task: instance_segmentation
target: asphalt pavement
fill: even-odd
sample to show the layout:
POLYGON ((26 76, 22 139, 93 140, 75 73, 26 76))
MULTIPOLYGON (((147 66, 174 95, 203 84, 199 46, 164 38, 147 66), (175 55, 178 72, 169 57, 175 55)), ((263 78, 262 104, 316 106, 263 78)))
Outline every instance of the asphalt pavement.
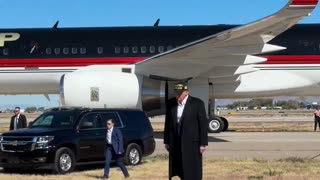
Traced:
MULTIPOLYGON (((320 131, 315 132, 225 132, 217 134, 209 134, 209 144, 205 153, 204 157, 209 159, 222 158, 253 159, 253 158, 270 159, 281 159, 293 157, 297 157, 313 159, 320 159, 320 131)), ((167 153, 164 147, 162 133, 156 133, 156 150, 154 155, 167 153)))

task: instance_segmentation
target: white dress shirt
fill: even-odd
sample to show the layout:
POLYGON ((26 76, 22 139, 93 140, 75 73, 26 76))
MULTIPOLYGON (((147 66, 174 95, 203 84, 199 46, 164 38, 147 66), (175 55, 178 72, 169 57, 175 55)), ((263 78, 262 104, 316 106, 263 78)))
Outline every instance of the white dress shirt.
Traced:
POLYGON ((112 144, 112 137, 113 127, 110 129, 108 129, 107 134, 107 142, 108 144, 112 144))
POLYGON ((178 124, 180 121, 180 119, 183 113, 184 108, 187 100, 188 98, 188 94, 181 103, 178 102, 177 114, 177 118, 178 124))

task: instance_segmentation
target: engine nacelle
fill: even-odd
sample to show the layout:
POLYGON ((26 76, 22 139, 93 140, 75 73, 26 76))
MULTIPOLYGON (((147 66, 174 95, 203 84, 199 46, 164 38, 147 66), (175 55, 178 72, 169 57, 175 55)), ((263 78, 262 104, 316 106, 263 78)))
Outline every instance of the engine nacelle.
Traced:
POLYGON ((97 72, 87 71, 79 73, 76 72, 63 75, 60 82, 60 98, 63 106, 75 106, 101 108, 137 108, 145 111, 150 116, 162 114, 165 112, 165 82, 135 75, 131 73, 117 72, 103 72, 99 71, 97 72))

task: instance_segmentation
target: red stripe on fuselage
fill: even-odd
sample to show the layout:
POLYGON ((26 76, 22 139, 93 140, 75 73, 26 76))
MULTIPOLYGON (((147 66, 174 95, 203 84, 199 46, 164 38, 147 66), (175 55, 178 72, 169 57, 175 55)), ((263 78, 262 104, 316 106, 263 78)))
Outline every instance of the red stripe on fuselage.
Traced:
POLYGON ((317 5, 318 1, 319 0, 292 0, 294 1, 290 4, 293 5, 317 5))
MULTIPOLYGON (((102 58, 52 58, 38 59, 34 58, 22 59, 0 59, 0 67, 74 67, 79 66, 100 65, 123 64, 133 64, 143 60, 147 57, 104 57, 102 58)), ((268 60, 260 64, 320 64, 320 55, 270 55, 268 56, 263 56, 268 60)))
POLYGON ((8 59, 0 59, 0 67, 52 67, 85 66, 91 65, 124 64, 132 64, 143 60, 147 57, 105 57, 101 58, 46 58, 42 59, 38 58, 8 59))
POLYGON ((320 64, 320 55, 271 55, 269 56, 263 56, 268 59, 267 60, 267 61, 260 64, 320 64))

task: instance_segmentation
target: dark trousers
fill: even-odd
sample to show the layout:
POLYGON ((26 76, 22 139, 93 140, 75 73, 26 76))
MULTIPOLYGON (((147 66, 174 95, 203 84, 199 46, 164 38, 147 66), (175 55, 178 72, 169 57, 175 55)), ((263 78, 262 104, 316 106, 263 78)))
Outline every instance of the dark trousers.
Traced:
POLYGON ((320 117, 317 117, 317 115, 314 119, 314 131, 316 131, 317 127, 317 123, 319 127, 319 131, 320 129, 320 117))
MULTIPOLYGON (((174 176, 178 176, 182 180, 184 179, 183 172, 182 158, 181 143, 180 136, 177 136, 177 138, 174 144, 173 161, 172 160, 173 164, 173 168, 175 169, 175 173, 171 174, 174 176)), ((170 180, 171 180, 172 177, 169 177, 170 180)))
POLYGON ((109 177, 109 172, 111 160, 114 159, 117 165, 121 170, 124 176, 127 177, 129 176, 129 174, 123 162, 122 163, 122 158, 116 154, 112 146, 110 145, 106 145, 105 158, 105 162, 104 175, 105 177, 109 177))

